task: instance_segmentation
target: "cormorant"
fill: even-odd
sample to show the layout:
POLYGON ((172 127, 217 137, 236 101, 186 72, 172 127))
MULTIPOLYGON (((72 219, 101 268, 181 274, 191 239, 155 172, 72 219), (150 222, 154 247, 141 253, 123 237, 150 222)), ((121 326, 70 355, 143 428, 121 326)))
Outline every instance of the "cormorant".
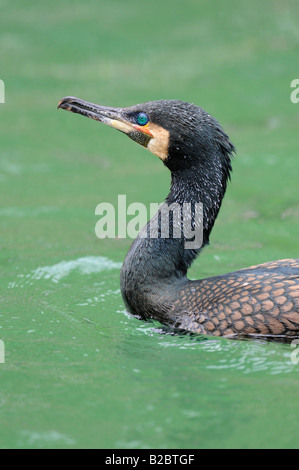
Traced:
POLYGON ((174 203, 183 209, 184 204, 189 203, 191 208, 190 220, 192 227, 196 227, 195 204, 202 203, 202 246, 186 249, 186 238, 182 232, 182 216, 176 219, 173 214, 170 218, 170 234, 168 238, 161 237, 161 218, 158 224, 158 236, 150 236, 150 223, 142 230, 131 246, 121 269, 121 292, 128 311, 144 319, 155 319, 164 324, 182 330, 211 335, 234 336, 267 336, 285 340, 299 335, 299 259, 290 259, 270 262, 214 277, 194 281, 187 278, 187 270, 200 251, 209 241, 209 236, 221 205, 231 170, 231 161, 235 148, 217 121, 198 106, 177 100, 160 100, 123 108, 116 108, 97 105, 74 97, 65 97, 59 102, 58 107, 99 121, 119 130, 160 158, 171 173, 171 186, 166 202, 169 206, 174 203), (180 227, 182 237, 174 237, 174 230, 180 227))

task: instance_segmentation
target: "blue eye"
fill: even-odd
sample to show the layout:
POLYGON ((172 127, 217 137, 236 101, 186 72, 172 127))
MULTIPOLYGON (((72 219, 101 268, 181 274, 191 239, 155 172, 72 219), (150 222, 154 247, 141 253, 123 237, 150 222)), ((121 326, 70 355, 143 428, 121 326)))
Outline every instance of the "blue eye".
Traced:
POLYGON ((138 114, 136 118, 136 122, 140 125, 142 126, 146 125, 149 121, 149 119, 146 113, 144 113, 142 112, 138 114))

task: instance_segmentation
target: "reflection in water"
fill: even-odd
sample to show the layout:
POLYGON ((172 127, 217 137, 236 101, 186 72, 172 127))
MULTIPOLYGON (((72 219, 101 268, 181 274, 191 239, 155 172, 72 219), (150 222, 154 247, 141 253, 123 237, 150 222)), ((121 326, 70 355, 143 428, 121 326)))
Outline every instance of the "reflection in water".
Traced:
POLYGON ((247 374, 254 372, 265 371, 272 375, 295 372, 297 365, 292 359, 291 355, 293 351, 290 345, 274 343, 261 339, 257 339, 237 340, 193 334, 175 334, 165 327, 149 326, 144 324, 136 328, 136 335, 156 336, 158 339, 158 344, 163 348, 172 348, 190 351, 197 350, 201 358, 201 366, 206 369, 213 370, 235 369, 247 374))

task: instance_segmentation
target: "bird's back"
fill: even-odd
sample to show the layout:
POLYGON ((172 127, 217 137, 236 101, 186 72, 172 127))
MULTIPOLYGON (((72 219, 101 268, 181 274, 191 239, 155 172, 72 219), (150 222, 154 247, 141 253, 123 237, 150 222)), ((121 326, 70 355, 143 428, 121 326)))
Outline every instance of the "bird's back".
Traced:
POLYGON ((245 336, 254 335, 285 336, 290 337, 299 336, 299 259, 289 259, 270 262, 223 275, 196 281, 188 281, 179 293, 178 297, 173 306, 173 313, 180 310, 180 328, 206 334, 219 335, 238 335, 245 336))

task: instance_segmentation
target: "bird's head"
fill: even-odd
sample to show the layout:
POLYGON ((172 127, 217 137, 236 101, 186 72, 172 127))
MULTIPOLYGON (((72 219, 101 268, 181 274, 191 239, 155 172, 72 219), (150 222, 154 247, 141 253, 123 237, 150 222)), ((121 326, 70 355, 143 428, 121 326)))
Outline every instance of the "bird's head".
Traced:
POLYGON ((73 97, 65 97, 58 103, 58 108, 80 114, 106 124, 126 134, 132 139, 159 157, 172 173, 194 172, 205 169, 212 171, 215 165, 222 167, 227 177, 231 169, 230 160, 234 148, 229 139, 215 119, 198 106, 177 100, 164 100, 154 101, 123 108, 108 107, 95 104, 73 97))

